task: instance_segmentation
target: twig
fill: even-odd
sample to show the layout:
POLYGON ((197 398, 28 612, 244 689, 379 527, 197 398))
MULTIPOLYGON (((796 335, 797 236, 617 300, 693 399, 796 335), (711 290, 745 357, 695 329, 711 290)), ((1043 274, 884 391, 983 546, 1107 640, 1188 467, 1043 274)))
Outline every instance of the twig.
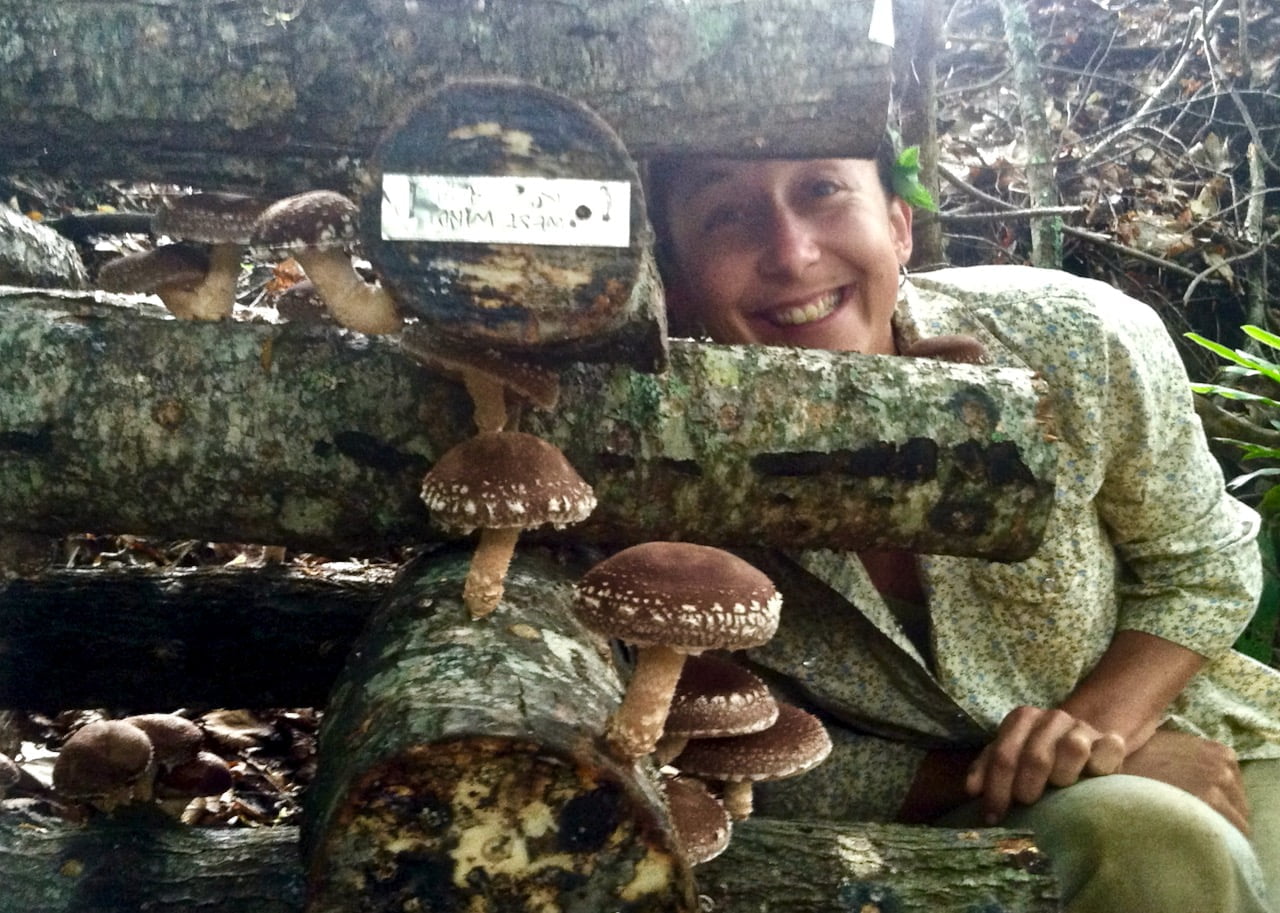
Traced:
POLYGON ((1084 206, 1059 206, 1055 207, 1013 207, 987 212, 940 212, 941 221, 948 223, 960 223, 999 219, 1028 219, 1049 216, 1063 216, 1081 214, 1084 210, 1084 206))
POLYGON ((1280 432, 1260 426, 1237 414, 1224 409, 1215 403, 1207 396, 1196 395, 1195 400, 1195 409, 1209 437, 1242 440, 1264 447, 1280 448, 1280 432))
POLYGON ((1114 241, 1102 234, 1071 226, 1063 226, 1064 233, 1108 248, 1120 254, 1148 262, 1170 271, 1192 279, 1198 275, 1195 271, 1176 263, 1114 241))
MULTIPOLYGON (((1195 273, 1183 296, 1183 304, 1189 303, 1192 294, 1201 282, 1225 266, 1251 258, 1265 251, 1270 244, 1280 239, 1280 229, 1259 243, 1240 253, 1224 258, 1220 263, 1214 264, 1202 271, 1195 273)), ((1262 321, 1254 320, 1262 325, 1266 324, 1262 321)))

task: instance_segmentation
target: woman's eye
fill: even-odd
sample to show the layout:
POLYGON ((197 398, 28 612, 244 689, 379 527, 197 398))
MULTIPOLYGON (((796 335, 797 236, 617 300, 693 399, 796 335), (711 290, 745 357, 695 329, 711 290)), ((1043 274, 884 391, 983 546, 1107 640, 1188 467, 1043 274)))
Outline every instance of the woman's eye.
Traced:
POLYGON ((820 179, 810 182, 808 189, 809 195, 813 198, 822 198, 832 196, 841 189, 839 184, 832 180, 820 179))

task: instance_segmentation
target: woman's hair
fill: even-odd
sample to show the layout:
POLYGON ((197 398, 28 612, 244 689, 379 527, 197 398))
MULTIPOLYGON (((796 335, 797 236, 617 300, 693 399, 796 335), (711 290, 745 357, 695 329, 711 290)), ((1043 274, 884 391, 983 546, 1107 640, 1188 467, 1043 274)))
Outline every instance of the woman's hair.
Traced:
MULTIPOLYGON (((692 156, 664 155, 649 159, 643 173, 647 211, 655 233, 655 253, 663 280, 670 282, 675 262, 668 229, 668 208, 669 198, 675 179, 692 156)), ((897 151, 891 135, 886 131, 879 143, 873 156, 881 184, 887 195, 894 196, 892 173, 897 157, 897 151)))

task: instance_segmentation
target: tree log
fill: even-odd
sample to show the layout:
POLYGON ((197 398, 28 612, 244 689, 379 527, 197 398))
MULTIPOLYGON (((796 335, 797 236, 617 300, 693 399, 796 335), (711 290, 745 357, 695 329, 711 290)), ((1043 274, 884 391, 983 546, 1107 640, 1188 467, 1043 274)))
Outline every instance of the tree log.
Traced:
POLYGON ((56 288, 83 288, 88 286, 88 277, 83 263, 73 244, 64 237, 0 202, 0 284, 56 288))
MULTIPOLYGON (((54 535, 88 531, 273 544, 334 556, 382 553, 390 546, 439 540, 418 495, 420 476, 446 449, 471 433, 469 400, 459 385, 431 374, 401 354, 394 341, 290 324, 184 322, 166 319, 107 295, 0 290, 0 475, 0 516, 13 528, 54 535)), ((521 425, 558 445, 595 489, 600 503, 588 522, 563 534, 577 540, 621 543, 673 537, 716 544, 847 548, 888 547, 1016 560, 1035 551, 1051 504, 1057 452, 1046 438, 1042 384, 1027 372, 913 359, 673 341, 669 371, 653 376, 618 366, 570 365, 563 372, 561 405, 555 413, 528 413, 521 425)))
POLYGON ((891 47, 868 39, 875 0, 759 0, 748 5, 734 0, 603 0, 573 5, 550 0, 485 0, 481 2, 378 0, 198 0, 42 3, 37 0, 0 0, 0 58, 6 77, 0 85, 0 160, 8 173, 28 168, 67 176, 168 181, 212 189, 292 192, 324 186, 353 191, 372 144, 412 98, 460 76, 505 76, 525 79, 588 104, 617 129, 634 156, 670 150, 786 156, 870 154, 883 131, 887 111, 891 47))
POLYGON ((727 852, 694 870, 700 893, 712 902, 705 909, 730 913, 843 913, 847 911, 928 911, 934 913, 1051 913, 1058 910, 1058 890, 1046 859, 1026 833, 1002 829, 948 830, 928 827, 785 820, 755 817, 735 824, 727 852))
POLYGON ((303 900, 303 880, 298 851, 298 828, 220 829, 189 827, 155 817, 96 818, 81 827, 37 813, 0 810, 0 913, 192 913, 301 913, 303 900))
MULTIPOLYGON (((845 913, 870 909, 912 913, 1049 913, 1056 910, 1056 885, 1024 833, 999 829, 965 831, 886 825, 792 821, 754 818, 736 825, 730 847, 718 858, 693 870, 698 890, 711 913, 845 913)), ((101 819, 79 828, 45 817, 0 811, 0 913, 188 913, 302 913, 303 875, 298 853, 298 829, 290 827, 224 830, 150 826, 101 819)))
POLYGON ((674 847, 652 765, 624 763, 610 756, 602 737, 607 716, 619 704, 621 688, 604 643, 579 624, 571 608, 573 576, 552 564, 518 556, 509 573, 503 601, 493 615, 473 621, 460 596, 471 554, 454 552, 410 563, 357 642, 324 716, 319 742, 317 775, 306 797, 303 831, 310 913, 420 909, 552 909, 570 913, 616 910, 688 913, 694 908, 690 870, 674 847))
POLYGON ((187 707, 322 707, 355 638, 390 586, 392 570, 341 568, 302 570, 278 566, 258 569, 131 569, 63 570, 0 583, 0 707, 51 712, 74 708, 103 707, 142 712, 187 707))

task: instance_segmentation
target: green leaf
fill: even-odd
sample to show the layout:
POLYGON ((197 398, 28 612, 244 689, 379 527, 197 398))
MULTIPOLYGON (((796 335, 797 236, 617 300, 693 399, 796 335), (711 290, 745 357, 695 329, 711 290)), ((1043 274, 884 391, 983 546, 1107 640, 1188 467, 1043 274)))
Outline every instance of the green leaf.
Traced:
POLYGON ((1241 330, 1254 339, 1263 343, 1274 349, 1280 350, 1280 336, 1254 325, 1244 325, 1241 330))

